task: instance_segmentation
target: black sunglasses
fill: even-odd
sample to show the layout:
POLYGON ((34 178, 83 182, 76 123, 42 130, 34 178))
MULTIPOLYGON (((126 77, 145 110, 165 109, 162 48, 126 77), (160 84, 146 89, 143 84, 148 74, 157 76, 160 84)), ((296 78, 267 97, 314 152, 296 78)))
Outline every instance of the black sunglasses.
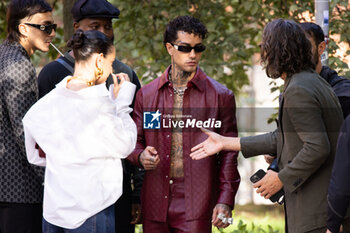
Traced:
POLYGON ((170 43, 173 47, 179 51, 186 53, 190 53, 192 50, 193 48, 195 52, 198 53, 202 52, 206 49, 205 45, 200 44, 193 47, 192 47, 188 45, 178 45, 171 43, 170 43))
POLYGON ((23 23, 29 26, 35 27, 36 28, 48 34, 49 36, 52 32, 52 30, 56 31, 57 27, 57 24, 41 25, 37 24, 25 23, 23 23))

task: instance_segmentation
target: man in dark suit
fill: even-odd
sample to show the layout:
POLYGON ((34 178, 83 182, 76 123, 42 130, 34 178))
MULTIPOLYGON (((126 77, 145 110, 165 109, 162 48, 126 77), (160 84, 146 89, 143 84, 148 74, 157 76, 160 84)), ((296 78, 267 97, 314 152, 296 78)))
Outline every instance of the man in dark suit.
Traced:
POLYGON ((281 19, 277 19, 268 24, 264 29, 261 47, 261 58, 266 70, 267 75, 272 78, 277 78, 281 77, 284 81, 284 88, 280 101, 278 130, 262 135, 240 138, 230 138, 221 136, 213 132, 205 132, 210 136, 207 140, 193 148, 191 155, 193 159, 199 159, 215 153, 221 150, 241 150, 245 158, 265 154, 277 154, 279 172, 268 170, 265 176, 253 185, 262 196, 269 198, 283 187, 285 194, 286 222, 286 232, 293 233, 311 232, 316 233, 326 232, 327 206, 326 195, 334 158, 338 134, 343 118, 339 102, 329 84, 314 71, 315 65, 312 58, 311 45, 300 25, 292 21, 281 19))
MULTIPOLYGON (((123 194, 118 200, 115 206, 116 233, 134 233, 134 224, 139 223, 141 215, 140 194, 144 171, 131 165, 128 161, 123 160, 123 194), (133 180, 133 191, 131 185, 131 180, 133 180)), ((77 0, 72 9, 72 13, 74 21, 73 25, 75 30, 80 29, 84 31, 91 30, 97 30, 107 35, 110 39, 114 39, 114 34, 112 24, 112 19, 119 16, 120 11, 106 0, 77 0)), ((54 86, 67 76, 73 74, 75 60, 72 51, 68 51, 61 57, 45 66, 40 73, 38 77, 39 97, 43 96, 56 87, 54 86)), ((131 68, 117 59, 113 63, 114 72, 118 73, 122 72, 128 74, 130 81, 136 85, 136 92, 141 87, 137 76, 131 68)), ((113 83, 111 75, 107 81, 107 86, 113 83)))

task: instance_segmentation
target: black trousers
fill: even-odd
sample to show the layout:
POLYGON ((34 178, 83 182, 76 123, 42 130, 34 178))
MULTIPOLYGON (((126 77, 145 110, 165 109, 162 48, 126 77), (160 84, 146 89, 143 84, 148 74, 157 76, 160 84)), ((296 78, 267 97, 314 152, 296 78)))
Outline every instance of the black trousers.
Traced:
POLYGON ((131 213, 131 194, 123 194, 118 200, 115 205, 115 229, 116 233, 134 233, 135 225, 130 224, 131 220, 132 220, 131 213))
POLYGON ((6 203, 0 202, 0 233, 42 233, 42 204, 30 204, 10 203, 6 203))
POLYGON ((130 224, 130 223, 132 219, 131 213, 132 205, 132 196, 131 179, 130 168, 128 164, 124 161, 123 162, 123 192, 121 196, 117 201, 115 204, 115 232, 118 233, 134 233, 135 229, 135 225, 130 224))

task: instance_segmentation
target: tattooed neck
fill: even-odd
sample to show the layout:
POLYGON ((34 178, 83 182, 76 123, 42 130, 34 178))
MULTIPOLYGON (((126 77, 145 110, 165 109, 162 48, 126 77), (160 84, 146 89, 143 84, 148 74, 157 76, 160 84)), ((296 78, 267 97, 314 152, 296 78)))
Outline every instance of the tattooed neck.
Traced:
POLYGON ((173 69, 171 69, 169 73, 169 77, 171 78, 171 83, 172 81, 173 85, 179 87, 186 86, 189 80, 191 79, 193 75, 192 75, 193 73, 180 70, 175 70, 175 73, 173 69))

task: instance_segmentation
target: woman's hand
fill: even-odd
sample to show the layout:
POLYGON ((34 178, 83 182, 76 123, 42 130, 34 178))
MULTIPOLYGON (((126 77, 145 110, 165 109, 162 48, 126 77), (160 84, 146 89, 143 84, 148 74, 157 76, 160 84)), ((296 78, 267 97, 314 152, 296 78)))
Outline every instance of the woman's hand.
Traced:
POLYGON ((115 98, 117 98, 118 94, 122 84, 126 81, 129 81, 130 83, 130 79, 128 75, 124 73, 120 73, 116 74, 112 74, 114 84, 113 93, 115 98))

